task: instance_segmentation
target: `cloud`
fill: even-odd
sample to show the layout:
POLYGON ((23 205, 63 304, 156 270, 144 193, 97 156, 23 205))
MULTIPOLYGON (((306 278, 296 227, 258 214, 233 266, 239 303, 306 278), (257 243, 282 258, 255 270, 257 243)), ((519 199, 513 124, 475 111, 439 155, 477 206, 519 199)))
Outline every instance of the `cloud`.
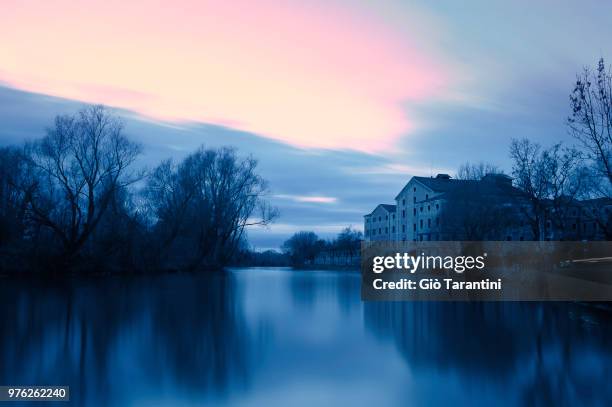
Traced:
POLYGON ((171 7, 155 1, 142 0, 125 3, 112 1, 77 4, 68 0, 53 2, 26 0, 4 4, 0 19, 0 80, 16 88, 83 101, 101 103, 128 109, 158 120, 205 122, 255 133, 301 147, 356 150, 369 152, 389 150, 401 135, 411 130, 413 124, 402 107, 404 100, 425 101, 440 92, 447 80, 444 68, 429 58, 426 49, 415 44, 418 33, 403 35, 388 27, 383 20, 355 5, 326 2, 284 4, 275 1, 241 2, 198 2, 179 0, 171 7))
POLYGON ((293 200, 291 201, 299 202, 310 203, 331 204, 335 203, 339 200, 335 197, 321 196, 306 196, 294 195, 278 194, 274 196, 275 198, 293 200))

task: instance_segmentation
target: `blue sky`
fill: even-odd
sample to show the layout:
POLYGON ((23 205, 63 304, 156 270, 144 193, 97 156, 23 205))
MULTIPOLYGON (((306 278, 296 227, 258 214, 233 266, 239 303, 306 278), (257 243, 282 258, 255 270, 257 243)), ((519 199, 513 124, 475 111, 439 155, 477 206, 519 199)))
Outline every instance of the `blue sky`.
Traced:
MULTIPOLYGON (((34 2, 9 2, 0 23, 0 144, 6 145, 41 136, 55 114, 73 112, 84 103, 104 103, 116 109, 127 121, 126 133, 145 146, 141 164, 150 167, 165 157, 181 157, 201 145, 212 146, 230 145, 259 159, 261 174, 271 183, 270 199, 282 212, 273 227, 248 232, 256 248, 278 247, 294 230, 308 229, 328 238, 347 225, 361 227, 362 217, 379 203, 389 203, 411 176, 455 171, 463 161, 491 161, 509 171, 508 146, 512 137, 527 137, 547 145, 559 141, 571 142, 563 123, 569 111, 568 98, 575 76, 584 65, 594 66, 600 55, 612 63, 612 3, 543 1, 539 2, 409 2, 322 2, 309 9, 293 2, 269 2, 258 12, 252 32, 219 25, 218 31, 178 30, 184 14, 167 13, 171 24, 160 34, 150 20, 135 22, 139 37, 117 29, 126 36, 126 54, 137 43, 143 45, 137 59, 118 56, 121 40, 96 27, 106 9, 95 10, 100 14, 78 14, 83 20, 58 33, 47 21, 53 16, 34 2), (87 44, 80 48, 78 37, 90 40, 103 64, 79 66, 87 44), (163 61, 169 50, 181 49, 187 38, 195 41, 175 57, 187 58, 174 64, 163 61), (215 59, 189 57, 216 51, 215 59), (246 49, 251 36, 263 46, 246 49), (201 45, 212 37, 219 39, 214 47, 201 45), (276 42, 274 37, 283 34, 293 41, 276 42), (159 41, 159 34, 167 37, 169 45, 159 41), (272 23, 279 33, 264 29, 272 23), (184 69, 187 62, 200 70, 184 69), (201 79, 209 73, 213 82, 201 79), (152 82, 140 81, 140 76, 150 78, 152 82)), ((246 22, 256 14, 247 7, 225 10, 206 3, 193 11, 196 16, 217 13, 219 19, 243 13, 246 22)), ((68 18, 75 8, 68 2, 57 7, 68 18)))

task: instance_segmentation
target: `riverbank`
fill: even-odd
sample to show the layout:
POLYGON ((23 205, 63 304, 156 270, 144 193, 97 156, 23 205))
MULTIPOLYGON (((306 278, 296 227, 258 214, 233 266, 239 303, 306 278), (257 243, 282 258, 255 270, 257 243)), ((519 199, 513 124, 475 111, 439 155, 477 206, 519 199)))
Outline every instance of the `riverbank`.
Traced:
POLYGON ((300 270, 311 270, 338 271, 347 271, 359 273, 360 271, 359 267, 354 265, 320 265, 317 264, 313 265, 305 265, 297 267, 292 267, 293 269, 300 270))

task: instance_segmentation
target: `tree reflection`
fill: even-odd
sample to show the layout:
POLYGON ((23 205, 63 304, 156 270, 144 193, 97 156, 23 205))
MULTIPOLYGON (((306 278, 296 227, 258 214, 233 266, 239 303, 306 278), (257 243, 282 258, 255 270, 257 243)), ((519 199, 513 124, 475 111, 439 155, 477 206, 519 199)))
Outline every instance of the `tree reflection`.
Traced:
POLYGON ((142 392, 162 390, 159 386, 169 385, 191 395, 217 397, 227 392, 247 386, 257 349, 242 315, 241 302, 229 275, 198 275, 184 274, 141 278, 80 281, 45 285, 14 281, 6 282, 0 289, 0 382, 10 384, 42 384, 71 385, 71 398, 74 403, 107 405, 110 398, 123 398, 137 393, 137 387, 142 386, 142 392))

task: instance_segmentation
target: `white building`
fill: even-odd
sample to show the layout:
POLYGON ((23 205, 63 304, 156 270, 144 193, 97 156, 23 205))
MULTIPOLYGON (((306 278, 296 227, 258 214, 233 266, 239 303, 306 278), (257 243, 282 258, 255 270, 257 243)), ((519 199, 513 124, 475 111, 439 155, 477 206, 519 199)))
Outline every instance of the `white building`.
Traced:
MULTIPOLYGON (((395 197, 396 205, 378 205, 372 213, 365 216, 364 228, 366 241, 381 240, 390 240, 413 241, 466 240, 466 234, 448 219, 450 211, 461 206, 461 201, 477 202, 483 207, 492 206, 515 219, 520 216, 516 208, 521 196, 520 191, 512 186, 511 178, 502 174, 488 174, 480 180, 456 180, 445 174, 439 174, 435 177, 413 177, 395 197), (384 223, 392 210, 395 215, 395 225, 384 223), (390 232, 385 234, 387 227, 390 232)), ((525 234, 526 224, 517 221, 516 226, 508 227, 502 231, 496 230, 494 235, 487 237, 493 240, 523 240, 525 234)))
POLYGON ((371 213, 364 216, 364 236, 367 241, 381 241, 396 240, 397 229, 396 206, 388 204, 379 204, 371 213))

